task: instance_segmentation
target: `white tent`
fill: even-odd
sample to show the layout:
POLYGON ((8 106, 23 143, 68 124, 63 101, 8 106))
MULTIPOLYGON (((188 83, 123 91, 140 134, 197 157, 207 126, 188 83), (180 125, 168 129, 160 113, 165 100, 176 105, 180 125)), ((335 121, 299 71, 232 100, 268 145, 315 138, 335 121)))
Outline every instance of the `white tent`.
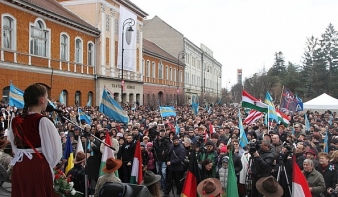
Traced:
POLYGON ((335 98, 330 96, 325 93, 323 93, 323 94, 311 100, 304 103, 303 104, 303 110, 310 110, 314 111, 314 110, 318 111, 323 112, 327 110, 338 110, 338 99, 335 98))

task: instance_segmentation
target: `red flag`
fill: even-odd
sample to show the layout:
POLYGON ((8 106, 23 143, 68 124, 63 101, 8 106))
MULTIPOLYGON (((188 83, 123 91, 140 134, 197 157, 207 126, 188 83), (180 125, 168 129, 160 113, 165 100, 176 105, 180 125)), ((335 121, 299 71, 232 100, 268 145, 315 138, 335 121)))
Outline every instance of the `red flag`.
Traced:
POLYGON ((197 187, 200 181, 201 181, 200 172, 199 170, 195 151, 192 151, 190 158, 189 166, 185 177, 185 180, 182 192, 181 197, 196 197, 197 195, 197 187))
MULTIPOLYGON (((295 156, 293 156, 293 166, 292 185, 292 197, 311 197, 312 195, 309 189, 309 187, 306 179, 304 175, 297 164, 295 156)), ((288 191, 283 191, 286 192, 288 191)))

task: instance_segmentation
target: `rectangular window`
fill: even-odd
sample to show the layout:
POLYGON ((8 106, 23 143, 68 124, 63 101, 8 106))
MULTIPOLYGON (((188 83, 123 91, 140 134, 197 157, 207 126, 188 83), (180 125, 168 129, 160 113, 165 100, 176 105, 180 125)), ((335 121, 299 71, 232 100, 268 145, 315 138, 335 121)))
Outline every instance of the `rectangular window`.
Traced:
POLYGON ((115 34, 118 34, 119 32, 119 20, 117 19, 115 19, 115 34))
POLYGON ((156 68, 155 64, 156 65, 153 61, 152 66, 152 78, 155 78, 156 76, 156 69, 155 66, 156 68))
POLYGON ((110 18, 109 14, 106 14, 106 31, 110 31, 110 18))

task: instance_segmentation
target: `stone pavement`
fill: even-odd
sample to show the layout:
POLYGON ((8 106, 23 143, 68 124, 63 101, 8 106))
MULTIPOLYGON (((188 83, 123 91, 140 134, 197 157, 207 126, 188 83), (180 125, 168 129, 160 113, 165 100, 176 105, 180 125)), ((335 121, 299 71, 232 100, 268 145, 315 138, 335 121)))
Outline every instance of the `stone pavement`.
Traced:
POLYGON ((1 187, 0 185, 0 197, 10 197, 11 195, 11 183, 6 182, 5 181, 1 187))

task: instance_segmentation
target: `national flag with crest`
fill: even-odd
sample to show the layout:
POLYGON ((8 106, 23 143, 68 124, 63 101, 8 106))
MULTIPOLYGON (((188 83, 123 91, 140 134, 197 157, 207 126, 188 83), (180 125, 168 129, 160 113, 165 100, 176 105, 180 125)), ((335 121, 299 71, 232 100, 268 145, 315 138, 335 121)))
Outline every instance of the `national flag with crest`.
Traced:
POLYGON ((242 107, 251 108, 249 109, 254 109, 261 112, 268 112, 268 105, 255 98, 248 93, 244 90, 242 92, 242 107))

